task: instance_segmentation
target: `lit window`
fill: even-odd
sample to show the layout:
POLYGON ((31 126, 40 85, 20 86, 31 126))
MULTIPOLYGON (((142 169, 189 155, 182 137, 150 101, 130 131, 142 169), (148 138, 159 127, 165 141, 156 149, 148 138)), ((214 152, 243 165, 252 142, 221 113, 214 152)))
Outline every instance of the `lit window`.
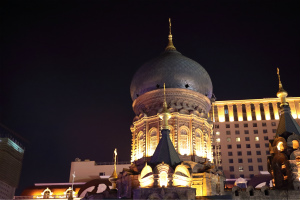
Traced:
POLYGON ((150 155, 154 155, 153 154, 157 146, 158 142, 158 136, 156 128, 155 128, 151 130, 150 131, 150 153, 149 151, 150 155))
POLYGON ((220 138, 218 138, 217 137, 216 142, 220 142, 220 138))
POLYGON ((216 135, 220 135, 220 132, 218 131, 217 130, 216 135))
POLYGON ((259 137, 255 137, 255 141, 259 141, 259 137))
POLYGON ((227 142, 231 142, 231 138, 229 137, 227 137, 227 142))
POLYGON ((283 142, 280 141, 277 145, 277 149, 280 151, 283 151, 284 149, 283 142))
POLYGON ((243 166, 239 166, 239 171, 242 172, 243 172, 243 166))
POLYGON ((189 154, 188 147, 188 129, 184 128, 183 127, 180 131, 180 138, 179 142, 180 140, 179 144, 180 154, 183 155, 187 155, 189 154))
POLYGON ((293 149, 298 149, 299 147, 299 142, 296 140, 294 140, 292 141, 293 149))
POLYGON ((240 137, 237 137, 236 140, 236 142, 240 142, 240 137))

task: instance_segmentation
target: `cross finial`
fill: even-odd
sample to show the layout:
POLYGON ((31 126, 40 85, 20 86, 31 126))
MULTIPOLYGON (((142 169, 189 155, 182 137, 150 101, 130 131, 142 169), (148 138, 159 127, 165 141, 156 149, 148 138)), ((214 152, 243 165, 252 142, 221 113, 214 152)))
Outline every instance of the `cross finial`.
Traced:
POLYGON ((117 148, 115 148, 114 153, 114 164, 116 164, 117 150, 117 148))
POLYGON ((277 73, 279 81, 279 84, 281 84, 280 76, 279 72, 279 68, 277 68, 277 73))
POLYGON ((169 35, 173 35, 171 33, 171 18, 169 18, 169 35))
POLYGON ((168 45, 165 50, 168 50, 166 51, 171 50, 176 50, 176 49, 173 44, 171 30, 171 18, 169 18, 169 32, 168 41, 169 39, 168 45))

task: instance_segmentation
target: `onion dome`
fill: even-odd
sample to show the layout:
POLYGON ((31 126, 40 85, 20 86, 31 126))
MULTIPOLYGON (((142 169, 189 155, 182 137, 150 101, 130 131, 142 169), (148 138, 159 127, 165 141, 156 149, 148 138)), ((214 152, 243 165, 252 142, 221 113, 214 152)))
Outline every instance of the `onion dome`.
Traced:
POLYGON ((195 61, 182 55, 181 53, 177 51, 173 44, 172 40, 171 27, 170 23, 170 32, 168 37, 169 41, 168 45, 163 53, 159 56, 151 60, 143 65, 135 74, 132 80, 130 88, 131 96, 133 101, 138 97, 143 94, 163 87, 164 82, 167 88, 180 88, 192 90, 196 92, 200 93, 206 96, 210 99, 212 95, 212 83, 209 75, 205 69, 201 65, 195 61))

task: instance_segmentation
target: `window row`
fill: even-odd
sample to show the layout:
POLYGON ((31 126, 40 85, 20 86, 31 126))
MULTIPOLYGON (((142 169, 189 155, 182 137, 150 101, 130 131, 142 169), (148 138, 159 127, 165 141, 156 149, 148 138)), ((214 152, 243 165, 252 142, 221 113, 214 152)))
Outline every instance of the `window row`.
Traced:
MULTIPOLYGON (((266 122, 262 122, 261 125, 262 127, 266 127, 267 125, 267 123, 266 122)), ((258 123, 252 123, 252 127, 258 127, 258 123)), ((234 128, 240 128, 240 124, 234 124, 234 128)), ((250 126, 249 125, 248 123, 244 123, 243 126, 244 127, 246 128, 250 126)), ((231 124, 225 124, 226 129, 227 128, 230 128, 231 126, 231 124)), ((214 127, 214 128, 219 129, 219 124, 215 124, 214 127)), ((276 122, 271 122, 271 126, 276 126, 276 122)))
MULTIPOLYGON (((241 140, 241 138, 240 137, 236 137, 235 140, 236 142, 240 142, 241 140)), ((226 140, 227 142, 231 142, 231 137, 227 137, 226 140)), ((250 141, 250 137, 245 137, 245 141, 250 141)), ((268 136, 264 136, 264 140, 267 140, 265 141, 269 140, 268 136)), ((255 137, 254 139, 255 141, 259 141, 259 137, 255 137)), ((220 142, 220 140, 217 141, 220 142)))
MULTIPOLYGON (((243 154, 242 151, 237 151, 237 155, 240 156, 244 155, 243 154)), ((252 155, 252 152, 250 151, 246 151, 246 155, 252 155)), ((261 152, 262 151, 256 151, 256 155, 262 155, 261 152)), ((233 156, 233 152, 228 152, 228 156, 233 156)), ((266 155, 269 155, 271 153, 268 151, 266 151, 266 155)))
MULTIPOLYGON (((240 134, 240 130, 235 130, 235 135, 239 135, 240 134)), ((254 131, 253 129, 253 134, 258 134, 259 131, 256 129, 254 131)), ((269 132, 268 131, 267 129, 263 129, 262 131, 264 134, 269 132)), ((248 134, 250 133, 249 130, 244 130, 244 134, 248 134)), ((229 131, 226 131, 226 135, 231 135, 231 131, 227 130, 229 131)), ((272 129, 272 133, 276 133, 276 129, 272 129)), ((220 132, 218 131, 217 130, 216 135, 220 135, 220 132)))
MULTIPOLYGON (((234 171, 234 166, 229 166, 229 171, 232 172, 234 171)), ((239 170, 240 172, 244 171, 244 167, 243 166, 239 166, 239 170)), ((263 171, 263 166, 261 165, 259 165, 258 168, 259 171, 263 171)), ((248 166, 248 170, 251 171, 253 171, 253 169, 254 171, 253 166, 248 166)))
MULTIPOLYGON (((240 158, 236 161, 239 163, 243 163, 244 159, 243 161, 243 158, 240 158)), ((252 161, 252 158, 248 158, 247 161, 247 163, 252 163, 253 159, 252 161)), ((262 158, 257 158, 257 162, 260 163, 262 163, 262 158)), ((229 163, 234 163, 234 159, 229 159, 229 163)))

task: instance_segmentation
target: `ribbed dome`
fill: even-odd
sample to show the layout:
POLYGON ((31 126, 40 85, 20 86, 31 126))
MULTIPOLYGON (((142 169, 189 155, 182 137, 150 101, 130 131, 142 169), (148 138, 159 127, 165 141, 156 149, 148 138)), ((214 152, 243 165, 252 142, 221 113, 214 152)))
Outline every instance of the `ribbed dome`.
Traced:
POLYGON ((147 92, 158 89, 158 88, 162 88, 164 83, 166 84, 166 88, 180 88, 189 89, 201 93, 211 99, 212 93, 212 83, 209 75, 203 67, 195 61, 184 56, 176 50, 165 50, 161 55, 154 59, 144 64, 135 74, 131 83, 130 89, 131 95, 132 100, 134 100, 139 96, 147 92))

